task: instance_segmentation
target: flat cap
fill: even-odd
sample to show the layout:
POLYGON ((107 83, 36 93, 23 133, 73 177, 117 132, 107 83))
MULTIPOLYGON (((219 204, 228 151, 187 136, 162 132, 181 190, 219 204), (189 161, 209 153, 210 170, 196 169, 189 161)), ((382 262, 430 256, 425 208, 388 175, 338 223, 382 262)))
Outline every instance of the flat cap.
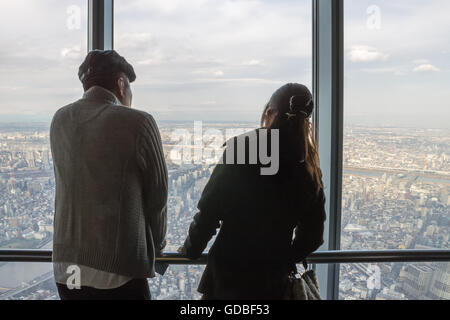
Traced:
POLYGON ((136 79, 136 75, 132 66, 120 55, 114 50, 94 50, 89 52, 85 59, 79 68, 78 77, 83 84, 93 77, 101 77, 112 76, 122 71, 128 78, 131 83, 136 79))

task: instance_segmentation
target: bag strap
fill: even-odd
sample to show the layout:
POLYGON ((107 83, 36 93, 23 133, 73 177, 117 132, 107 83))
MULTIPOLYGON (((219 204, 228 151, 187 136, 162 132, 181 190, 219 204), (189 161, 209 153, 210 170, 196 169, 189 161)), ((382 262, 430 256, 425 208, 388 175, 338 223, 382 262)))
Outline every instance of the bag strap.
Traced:
POLYGON ((306 272, 308 269, 308 264, 306 260, 304 260, 303 259, 302 264, 306 272))
MULTIPOLYGON (((291 269, 290 274, 294 275, 299 273, 297 267, 298 266, 294 263, 291 264, 291 269)), ((304 260, 301 262, 305 270, 305 272, 308 271, 309 266, 307 262, 305 261, 307 260, 304 260)))

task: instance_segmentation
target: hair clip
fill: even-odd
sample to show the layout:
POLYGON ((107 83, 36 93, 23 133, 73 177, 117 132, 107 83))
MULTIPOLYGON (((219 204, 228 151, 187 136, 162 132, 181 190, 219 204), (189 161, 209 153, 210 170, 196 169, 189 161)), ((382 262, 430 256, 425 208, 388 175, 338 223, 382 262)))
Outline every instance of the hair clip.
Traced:
POLYGON ((298 102, 297 100, 296 102, 296 100, 301 97, 299 96, 292 96, 290 99, 290 112, 295 113, 296 113, 296 112, 295 108, 299 107, 298 102))
POLYGON ((313 109, 309 107, 313 99, 310 99, 304 106, 303 100, 304 96, 300 96, 296 95, 298 96, 292 96, 290 99, 290 112, 285 114, 288 116, 289 121, 292 117, 296 117, 299 113, 303 114, 305 118, 310 118, 308 117, 312 114, 305 111, 303 110, 306 109, 313 109))
POLYGON ((306 119, 307 118, 311 115, 309 114, 304 111, 300 111, 300 113, 303 113, 306 119))
POLYGON ((305 104, 305 111, 302 110, 301 112, 303 112, 308 119, 312 114, 314 109, 314 101, 313 97, 310 97, 309 101, 305 104))
POLYGON ((291 118, 295 118, 297 115, 298 114, 293 114, 288 112, 287 114, 286 112, 286 114, 288 118, 287 117, 288 122, 291 118))

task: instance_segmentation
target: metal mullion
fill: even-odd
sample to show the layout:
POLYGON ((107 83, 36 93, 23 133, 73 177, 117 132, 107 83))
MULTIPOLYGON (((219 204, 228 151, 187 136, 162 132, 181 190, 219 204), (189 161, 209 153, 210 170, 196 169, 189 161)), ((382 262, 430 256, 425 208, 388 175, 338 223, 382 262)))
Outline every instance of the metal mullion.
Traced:
MULTIPOLYGON (((318 131, 319 150, 325 190, 327 201, 327 220, 324 237, 324 245, 318 250, 338 250, 340 246, 340 237, 342 174, 342 148, 343 124, 343 0, 313 0, 313 34, 314 38, 313 49, 313 78, 316 106, 315 121, 318 131)), ((339 265, 333 264, 327 266, 317 266, 316 269, 324 298, 333 300, 338 298, 339 265)))
POLYGON ((103 50, 113 49, 113 10, 114 4, 113 0, 88 0, 88 52, 96 49, 103 50))

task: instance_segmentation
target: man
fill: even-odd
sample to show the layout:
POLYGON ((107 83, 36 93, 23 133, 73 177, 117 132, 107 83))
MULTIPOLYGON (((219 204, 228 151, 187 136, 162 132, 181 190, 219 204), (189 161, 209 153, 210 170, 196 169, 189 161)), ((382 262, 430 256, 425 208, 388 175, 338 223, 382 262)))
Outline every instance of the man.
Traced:
POLYGON ((61 299, 151 299, 147 279, 155 276, 155 257, 164 249, 166 232, 167 172, 160 135, 153 117, 145 112, 131 109, 132 94, 130 84, 136 77, 133 68, 126 60, 113 50, 102 51, 94 50, 89 53, 79 69, 78 75, 86 92, 81 99, 58 110, 52 120, 50 135, 56 184, 53 250, 54 274, 61 299))

